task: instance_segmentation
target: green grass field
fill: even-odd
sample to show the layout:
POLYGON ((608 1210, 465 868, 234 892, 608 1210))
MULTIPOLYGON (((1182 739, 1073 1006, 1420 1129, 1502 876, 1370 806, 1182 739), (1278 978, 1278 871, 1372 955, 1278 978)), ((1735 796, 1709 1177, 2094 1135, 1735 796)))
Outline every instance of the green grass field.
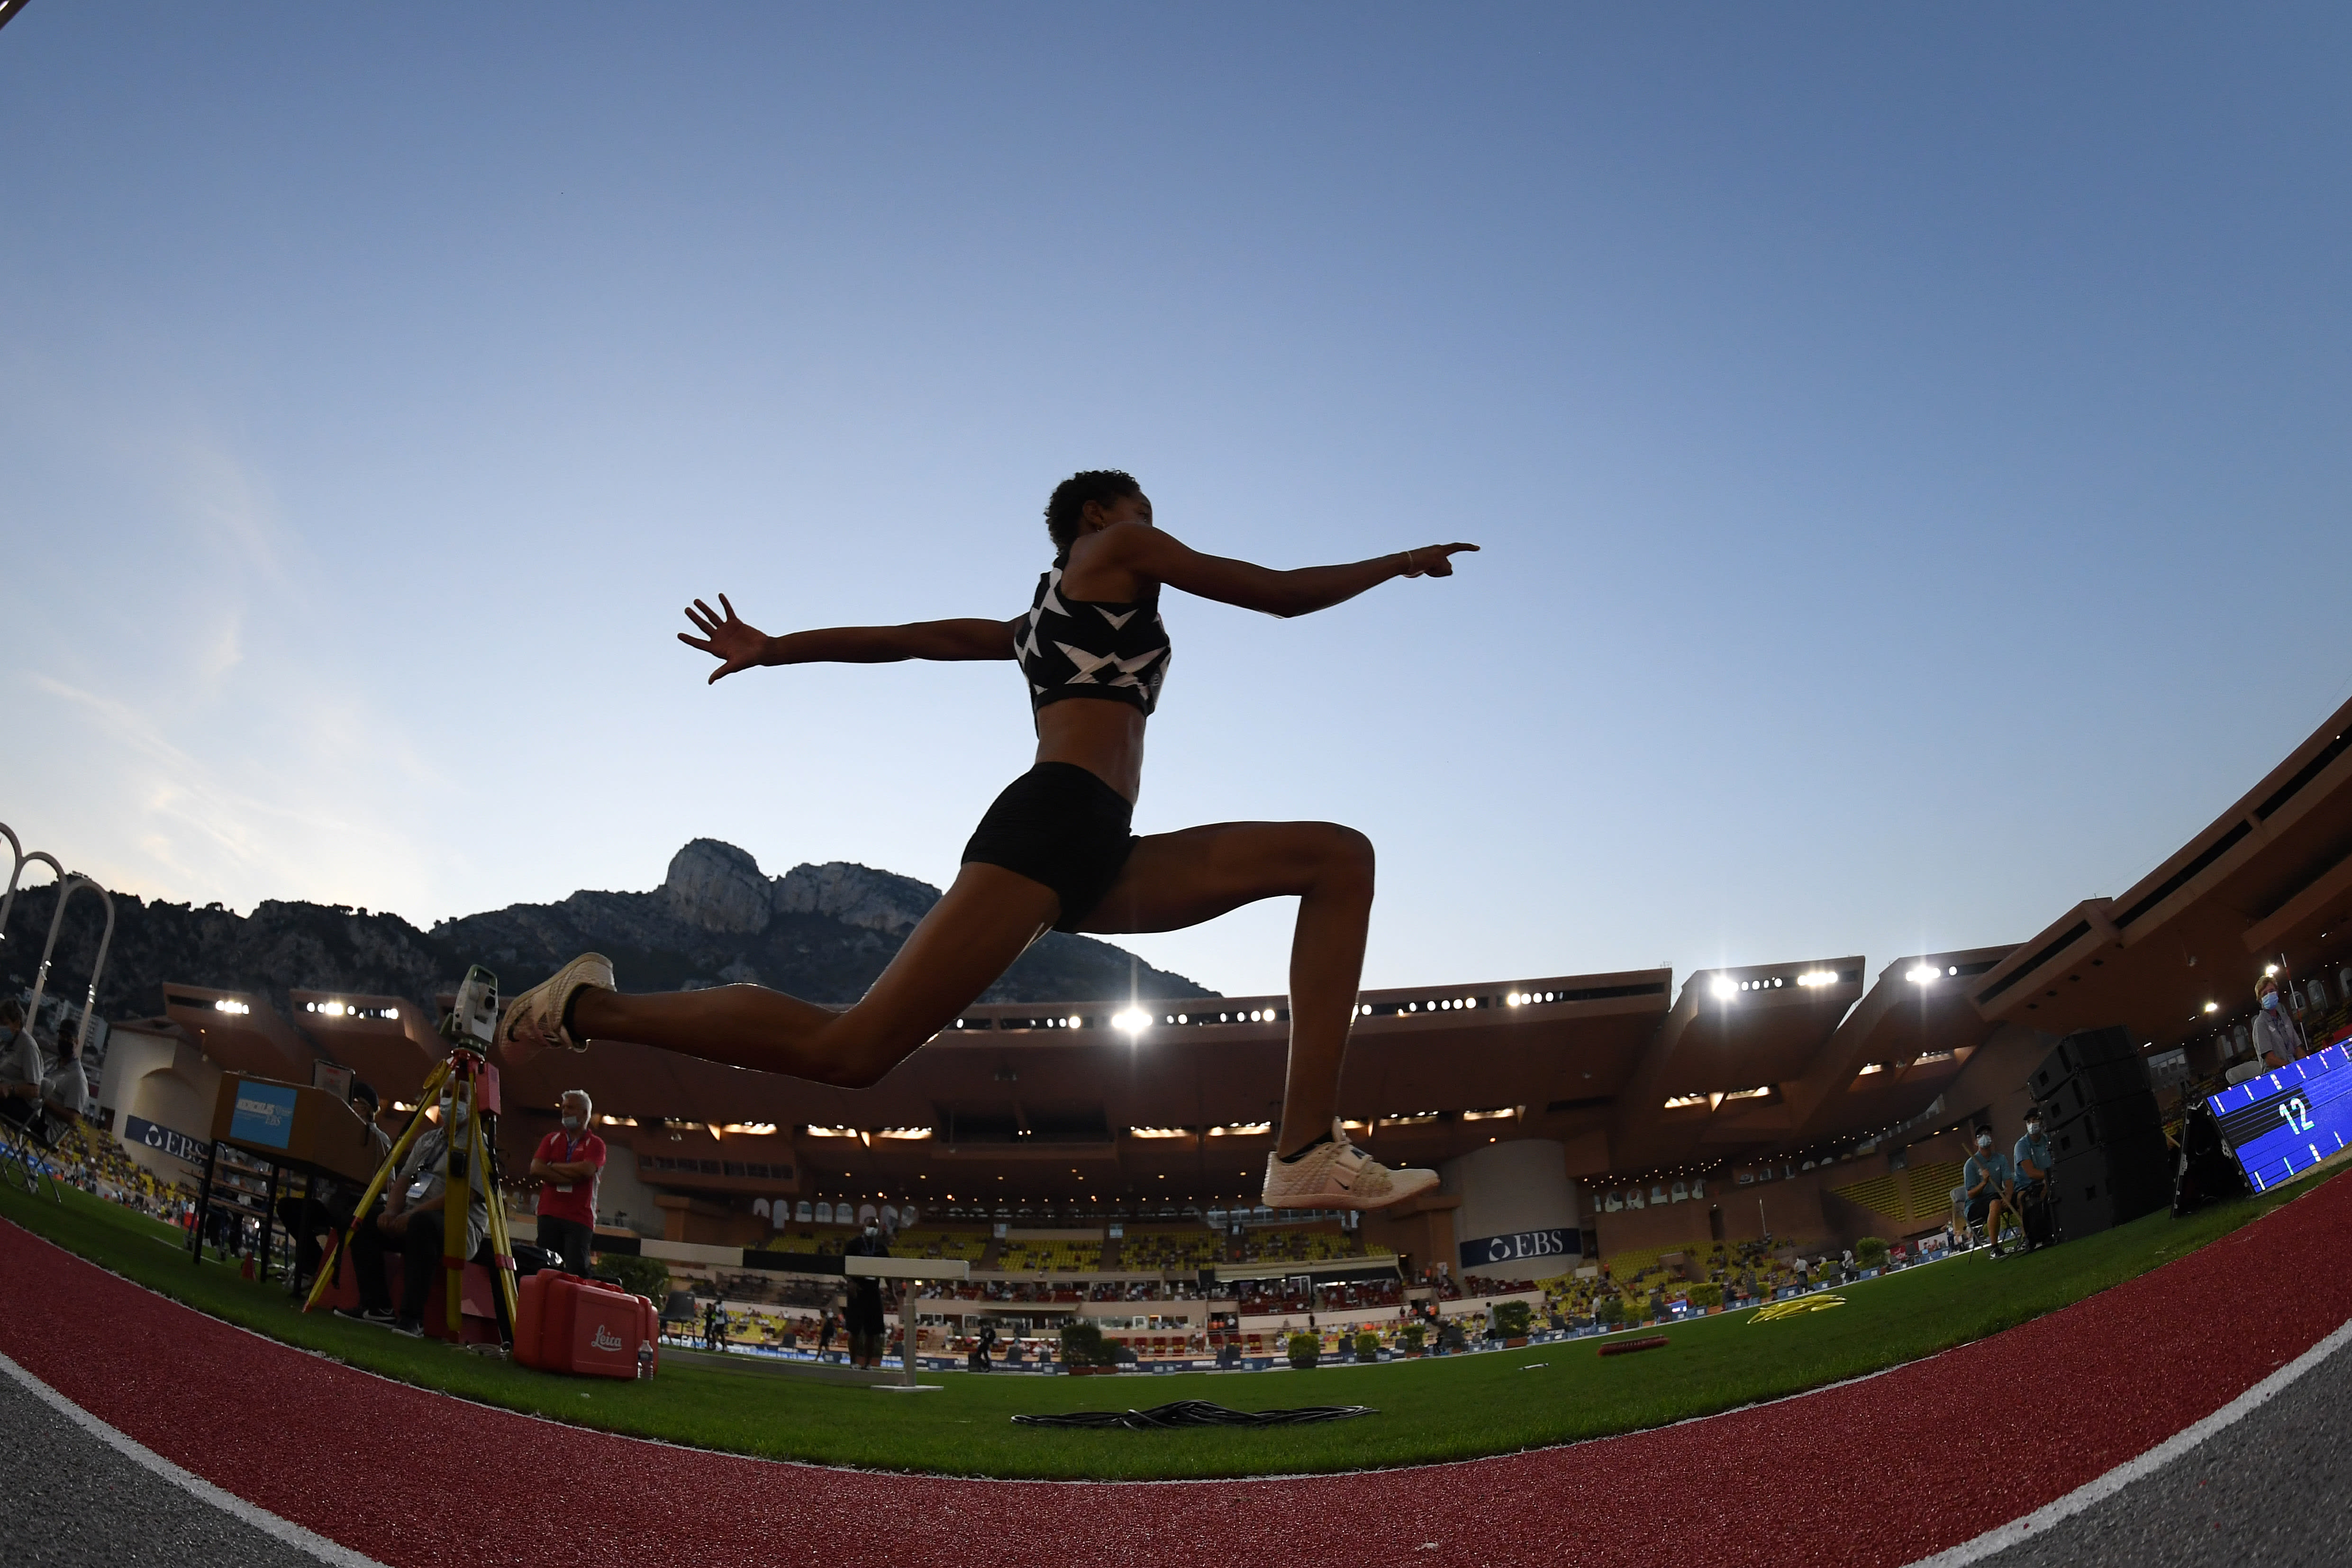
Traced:
POLYGON ((1918 1358, 2026 1322, 2205 1245, 2336 1173, 2331 1168, 2288 1187, 2176 1221, 2164 1213, 2024 1259, 1970 1256, 1843 1288, 1845 1307, 1755 1325, 1745 1310, 1665 1328, 1667 1348, 1602 1360, 1589 1339, 1475 1355, 1258 1374, 1138 1375, 1087 1378, 926 1374, 943 1392, 908 1396, 790 1375, 755 1359, 672 1358, 649 1384, 552 1375, 322 1314, 298 1314, 279 1286, 244 1281, 232 1265, 190 1263, 175 1230, 68 1189, 64 1207, 11 1186, 0 1194, 0 1216, 131 1280, 219 1318, 376 1373, 484 1402, 604 1429, 752 1455, 877 1469, 1009 1478, 1164 1479, 1327 1471, 1471 1458, 1625 1432, 1780 1396, 1918 1358), (1137 1406, 1198 1397, 1244 1409, 1339 1403, 1374 1406, 1377 1416, 1290 1429, 1097 1433, 1016 1427, 1012 1414, 1137 1406))

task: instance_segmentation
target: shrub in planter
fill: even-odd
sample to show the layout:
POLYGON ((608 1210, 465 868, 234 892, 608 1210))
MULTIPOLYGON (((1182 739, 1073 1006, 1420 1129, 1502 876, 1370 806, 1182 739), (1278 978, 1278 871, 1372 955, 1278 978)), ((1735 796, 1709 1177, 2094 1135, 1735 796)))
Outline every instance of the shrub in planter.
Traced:
POLYGON ((1314 1368, 1319 1360, 1319 1342, 1315 1335, 1300 1333, 1290 1336, 1286 1346, 1287 1357, 1294 1369, 1303 1370, 1314 1368))
POLYGON ((1622 1300, 1612 1293, 1602 1297, 1597 1304, 1596 1318, 1603 1329, 1613 1329, 1622 1325, 1626 1318, 1622 1300))
POLYGON ((1401 1346, 1408 1354, 1418 1354, 1423 1350, 1426 1337, 1424 1326, 1417 1322, 1409 1324, 1402 1330, 1399 1337, 1401 1346))
POLYGON ((1866 1236, 1857 1240, 1853 1249, 1856 1264, 1863 1270, 1879 1269, 1885 1265, 1888 1251, 1888 1243, 1883 1239, 1866 1236))
POLYGON ((667 1301, 670 1280, 667 1269, 661 1260, 639 1256, 613 1253, 598 1255, 600 1276, 610 1280, 629 1293, 647 1298, 658 1306, 667 1301))
POLYGON ((1081 1319, 1074 1319, 1063 1328, 1060 1336, 1062 1358, 1070 1368, 1108 1366, 1117 1364, 1118 1346, 1114 1342, 1107 1341, 1097 1324, 1081 1319))
POLYGON ((1494 1311, 1489 1336, 1498 1338, 1521 1338, 1528 1334, 1531 1319, 1531 1309, 1528 1303, 1521 1301, 1501 1302, 1494 1311))
POLYGON ((1722 1304, 1723 1293, 1721 1285, 1712 1282, 1702 1282, 1690 1286, 1685 1295, 1694 1311, 1704 1311, 1722 1304))
POLYGON ((1359 1333, 1353 1343, 1354 1357, 1360 1364, 1377 1361, 1380 1347, 1377 1336, 1370 1332, 1359 1333))

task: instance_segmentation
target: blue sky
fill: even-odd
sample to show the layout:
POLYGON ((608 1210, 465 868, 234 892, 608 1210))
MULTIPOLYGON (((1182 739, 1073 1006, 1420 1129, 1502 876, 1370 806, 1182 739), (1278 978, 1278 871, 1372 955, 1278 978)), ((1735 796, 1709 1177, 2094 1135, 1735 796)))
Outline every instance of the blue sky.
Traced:
MULTIPOLYGON (((1230 818, 1331 817, 1370 831, 1383 858, 1368 985, 1909 951, 2021 939, 2079 897, 2119 891, 2221 810, 2351 694, 2346 511, 2352 22, 2340 8, 1429 8, 134 7, 44 3, 0 33, 0 555, 10 581, 0 821, 119 888, 196 903, 298 896, 436 917, 590 887, 648 888, 687 837, 728 838, 772 869, 847 858, 943 883, 985 802, 1028 761, 1024 688, 1009 665, 762 671, 707 690, 678 608, 720 591, 766 629, 1020 611, 1048 553, 1037 517, 1050 486, 1077 466, 1128 466, 1194 546, 1295 566, 1464 537, 1486 547, 1452 582, 1403 582, 1291 623, 1171 598, 1174 667, 1152 736, 1139 831, 1230 818)), ((1289 915, 1271 907, 1135 946, 1229 992, 1281 987, 1289 915)))

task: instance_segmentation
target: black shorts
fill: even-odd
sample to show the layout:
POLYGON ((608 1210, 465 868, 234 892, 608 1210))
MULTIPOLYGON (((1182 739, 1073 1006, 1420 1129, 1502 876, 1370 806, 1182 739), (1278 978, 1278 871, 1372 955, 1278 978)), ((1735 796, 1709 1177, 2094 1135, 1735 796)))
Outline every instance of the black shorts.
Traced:
POLYGON ((1042 762, 1008 786, 990 807, 962 852, 962 862, 997 865, 1050 887, 1059 896, 1061 911, 1055 929, 1069 932, 1090 915, 1118 877, 1138 839, 1130 832, 1132 804, 1093 773, 1071 763, 1042 762))
POLYGON ((1981 1223, 1987 1218, 1990 1204, 2002 1197, 1997 1188, 1988 1187, 1979 1195, 1967 1200, 1965 1217, 1969 1223, 1981 1223))

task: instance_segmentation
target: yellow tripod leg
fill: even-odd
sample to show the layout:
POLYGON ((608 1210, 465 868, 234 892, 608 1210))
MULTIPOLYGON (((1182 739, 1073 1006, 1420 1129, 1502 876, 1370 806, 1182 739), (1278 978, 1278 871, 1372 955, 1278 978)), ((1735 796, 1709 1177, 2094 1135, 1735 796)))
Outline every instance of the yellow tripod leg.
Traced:
MULTIPOLYGON (((495 1257, 499 1260, 494 1267, 495 1277, 506 1309, 506 1320, 510 1333, 518 1319, 519 1307, 512 1260, 513 1254, 501 1194, 492 1193, 488 1205, 489 1235, 495 1257)), ((474 1156, 487 1177, 491 1169, 486 1137, 478 1119, 474 1125, 474 1156)))
POLYGON ((465 1221, 470 1207, 475 1173, 473 1154, 479 1142, 478 1118, 473 1114, 477 1099, 475 1068, 471 1063, 457 1075, 453 1099, 452 1120, 466 1119, 471 1134, 467 1148, 461 1154, 454 1137, 445 1141, 442 1227, 447 1327, 453 1343, 463 1343, 463 1268, 467 1257, 464 1244, 470 1228, 465 1221), (462 1162, 465 1166, 461 1184, 455 1167, 462 1162))
POLYGON ((347 1248, 352 1230, 381 1194, 426 1124, 425 1107, 433 1103, 450 1071, 446 1060, 436 1066, 425 1082, 413 1119, 373 1177, 353 1211, 352 1220, 347 1224, 322 1259, 310 1292, 301 1310, 307 1312, 318 1305, 334 1271, 331 1266, 347 1248))

